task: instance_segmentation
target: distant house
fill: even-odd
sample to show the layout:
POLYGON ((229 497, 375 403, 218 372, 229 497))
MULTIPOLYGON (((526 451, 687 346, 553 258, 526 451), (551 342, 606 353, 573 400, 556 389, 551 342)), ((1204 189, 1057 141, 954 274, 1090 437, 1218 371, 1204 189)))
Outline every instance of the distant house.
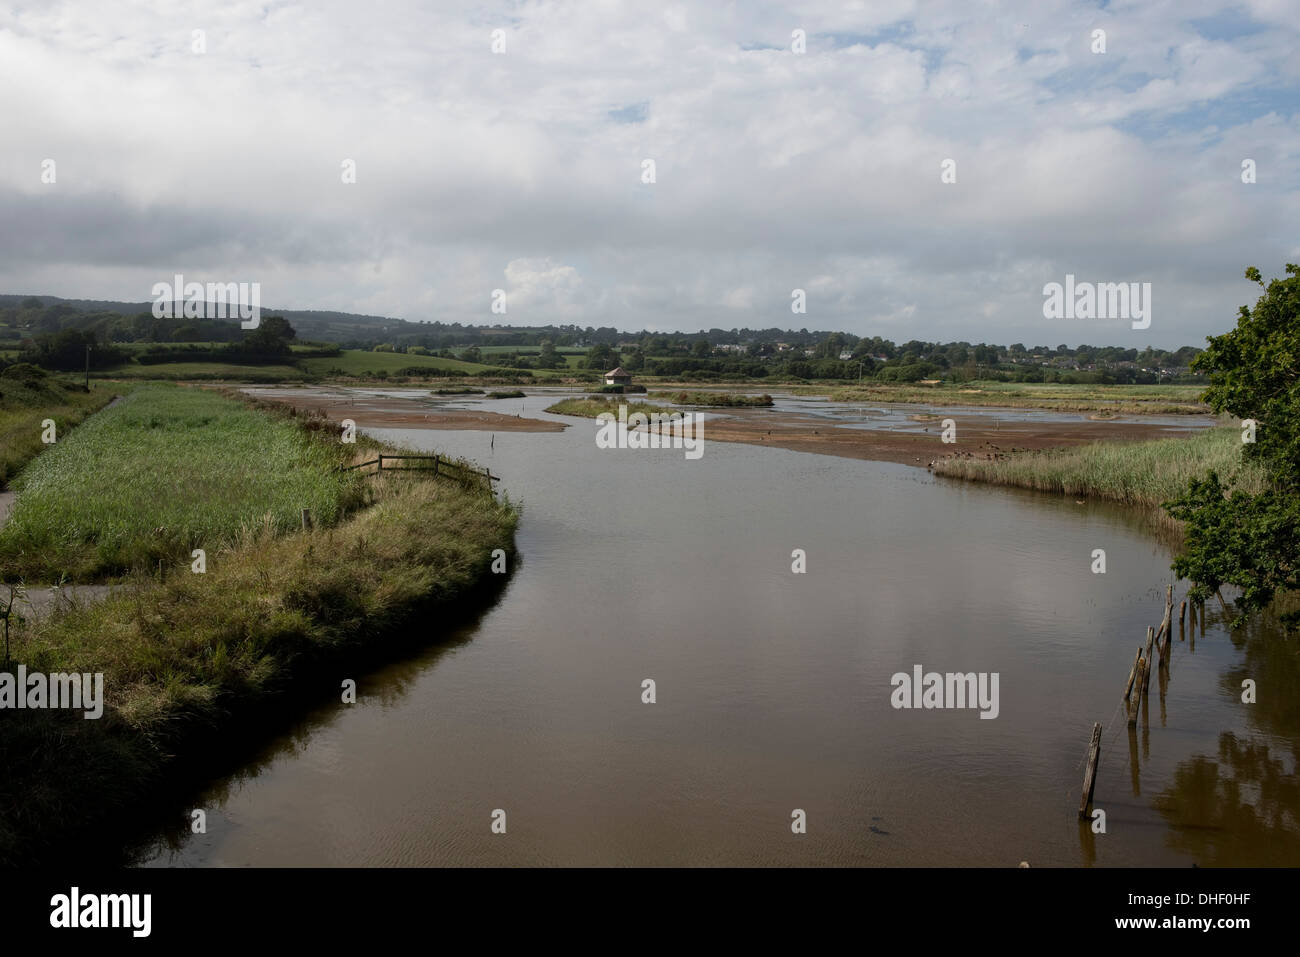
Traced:
POLYGON ((606 385, 616 385, 625 386, 631 383, 632 377, 629 373, 625 372, 621 367, 618 367, 604 374, 604 380, 606 385))

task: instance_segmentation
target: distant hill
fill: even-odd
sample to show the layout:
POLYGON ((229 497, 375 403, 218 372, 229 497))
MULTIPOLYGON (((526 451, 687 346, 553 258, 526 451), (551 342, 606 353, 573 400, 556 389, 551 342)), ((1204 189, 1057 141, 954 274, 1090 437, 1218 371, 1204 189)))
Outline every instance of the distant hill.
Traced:
MULTIPOLYGON (((419 331, 421 325, 396 318, 318 310, 291 310, 262 306, 261 314, 285 317, 298 333, 299 338, 318 341, 380 340, 388 335, 399 336, 419 331)), ((45 295, 22 295, 0 294, 0 307, 15 306, 28 299, 39 299, 44 306, 63 305, 87 312, 110 312, 129 316, 152 312, 153 302, 127 302, 103 300, 71 299, 45 295)))

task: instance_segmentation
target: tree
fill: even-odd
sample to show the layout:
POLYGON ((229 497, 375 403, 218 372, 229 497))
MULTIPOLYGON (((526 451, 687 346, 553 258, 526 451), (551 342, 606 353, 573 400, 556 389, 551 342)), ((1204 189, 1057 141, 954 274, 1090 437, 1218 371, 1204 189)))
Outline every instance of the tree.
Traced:
MULTIPOLYGON (((1236 330, 1208 339, 1209 345, 1192 363, 1192 370, 1208 374, 1211 383, 1203 397, 1214 411, 1256 421, 1254 441, 1242 443, 1242 457, 1263 466, 1271 487, 1254 495, 1233 486, 1233 475, 1224 479, 1214 472, 1190 482, 1186 493, 1164 506, 1172 516, 1186 523, 1184 545, 1173 566, 1177 574, 1194 582, 1193 595, 1203 600, 1227 583, 1243 589, 1232 625, 1237 628, 1250 613, 1267 607, 1277 595, 1300 591, 1300 266, 1286 264, 1287 279, 1270 281, 1253 310, 1241 306, 1236 330)), ((1249 267, 1245 277, 1264 286, 1258 268, 1249 267)), ((1289 624, 1300 620, 1300 611, 1282 616, 1289 624)))
POLYGON ((81 371, 86 365, 88 360, 91 369, 100 369, 116 366, 127 359, 121 349, 98 342, 93 331, 68 329, 54 334, 43 334, 36 337, 33 346, 20 354, 20 361, 59 371, 81 371), (88 357, 87 346, 90 350, 88 357))
POLYGON ((606 344, 599 344, 590 348, 586 355, 587 368, 605 371, 613 369, 619 362, 618 354, 606 344))
POLYGON ((540 355, 537 361, 537 367, 544 369, 552 369, 561 367, 565 364, 565 360, 557 351, 554 343, 549 340, 544 340, 541 344, 540 355))
POLYGON ((257 328, 247 333, 242 340, 242 351, 263 355, 288 355, 291 350, 288 342, 296 337, 296 333, 288 321, 281 317, 266 317, 261 320, 257 328))

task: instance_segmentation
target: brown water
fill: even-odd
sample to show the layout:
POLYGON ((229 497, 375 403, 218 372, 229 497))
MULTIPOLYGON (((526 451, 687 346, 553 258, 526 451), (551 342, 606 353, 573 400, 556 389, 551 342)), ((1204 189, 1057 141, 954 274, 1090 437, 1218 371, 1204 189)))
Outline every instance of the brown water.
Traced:
MULTIPOLYGON (((383 438, 476 458, 504 477, 503 490, 525 506, 517 540, 523 557, 499 603, 476 624, 414 659, 359 678, 360 701, 321 708, 196 802, 207 811, 208 833, 189 836, 179 807, 143 860, 150 865, 1017 865, 1300 864, 1300 669, 1294 649, 1260 627, 1230 639, 1213 609, 1206 634, 1175 642, 1167 690, 1153 678, 1149 716, 1132 735, 1116 710, 1136 648, 1161 615, 1170 556, 1127 512, 1048 496, 949 482, 908 467, 707 441, 703 458, 688 462, 679 450, 597 450, 594 422, 568 419, 575 427, 558 434, 476 432, 376 431, 383 438), (917 664, 929 672, 998 672, 1000 714, 982 721, 975 710, 894 710, 890 677, 917 664), (1095 805, 1106 811, 1107 834, 1094 835, 1076 820, 1083 758, 1093 721, 1105 723, 1095 805), (1259 704, 1240 703, 1241 680, 1257 681, 1259 704), (1094 548, 1107 550, 1107 575, 1090 573, 1094 548), (791 574, 791 551, 807 552, 807 574, 791 574), (807 834, 790 832, 795 808, 807 812, 807 834), (495 808, 507 811, 507 834, 490 831, 495 808), (645 678, 656 681, 657 704, 641 703, 645 678)), ((552 400, 530 396, 529 412, 552 400)))

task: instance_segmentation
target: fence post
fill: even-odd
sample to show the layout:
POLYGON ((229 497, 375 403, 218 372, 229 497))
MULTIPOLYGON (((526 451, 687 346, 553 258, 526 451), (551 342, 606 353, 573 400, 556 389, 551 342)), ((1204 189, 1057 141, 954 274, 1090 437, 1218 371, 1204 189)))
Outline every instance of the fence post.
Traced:
POLYGON ((378 471, 382 472, 383 468, 383 455, 379 453, 378 458, 378 471))
POLYGON ((1093 728, 1088 751, 1088 755, 1079 810, 1079 819, 1087 819, 1087 808, 1092 801, 1098 765, 1102 733, 1102 727, 1101 723, 1095 723, 1093 728))
POLYGON ((1141 691, 1143 695, 1147 694, 1151 675, 1153 658, 1153 647, 1155 628, 1148 626, 1147 632, 1146 653, 1146 668, 1143 673, 1143 679, 1141 691))

